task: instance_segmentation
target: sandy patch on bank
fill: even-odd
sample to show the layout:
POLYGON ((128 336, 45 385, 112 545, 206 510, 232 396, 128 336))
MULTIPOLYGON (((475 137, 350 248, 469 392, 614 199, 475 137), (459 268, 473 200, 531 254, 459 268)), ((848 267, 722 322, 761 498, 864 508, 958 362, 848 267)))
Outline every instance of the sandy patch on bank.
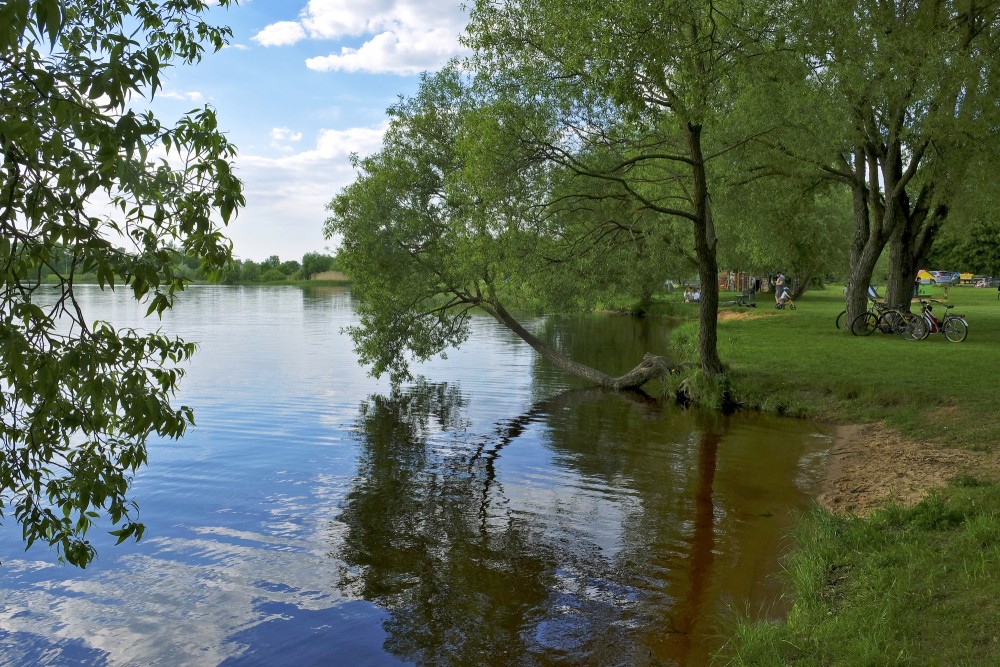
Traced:
POLYGON ((765 316, 765 313, 750 309, 740 310, 722 310, 718 311, 718 321, 722 322, 727 321, 756 319, 765 316))
POLYGON ((964 450, 945 448, 937 445, 907 441, 893 430, 877 424, 837 426, 822 489, 818 499, 823 506, 837 514, 865 515, 888 500, 907 507, 924 498, 931 489, 942 486, 955 476, 966 474, 997 479, 1000 475, 1000 464, 995 456, 964 450))

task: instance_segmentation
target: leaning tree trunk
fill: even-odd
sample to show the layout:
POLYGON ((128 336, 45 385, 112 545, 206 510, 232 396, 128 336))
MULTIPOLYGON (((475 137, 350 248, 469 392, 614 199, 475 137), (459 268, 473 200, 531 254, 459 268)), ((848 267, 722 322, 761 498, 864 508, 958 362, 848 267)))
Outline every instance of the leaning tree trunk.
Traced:
POLYGON ((681 368, 666 357, 646 353, 640 363, 634 368, 623 375, 615 377, 574 360, 560 352, 529 332, 498 303, 484 303, 479 305, 496 319, 526 342, 542 356, 564 371, 593 382, 599 386, 617 390, 635 389, 650 381, 664 376, 681 368))
POLYGON ((805 271, 798 271, 795 276, 793 286, 791 289, 791 295, 793 300, 799 300, 807 290, 813 276, 813 270, 807 270, 805 271))

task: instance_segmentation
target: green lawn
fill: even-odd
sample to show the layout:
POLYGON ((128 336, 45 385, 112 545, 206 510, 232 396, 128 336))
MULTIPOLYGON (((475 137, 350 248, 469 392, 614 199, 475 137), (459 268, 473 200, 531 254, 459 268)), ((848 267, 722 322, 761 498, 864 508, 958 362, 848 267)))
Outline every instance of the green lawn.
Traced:
MULTIPOLYGON (((774 310, 769 294, 759 294, 759 308, 739 309, 761 317, 722 321, 719 326, 720 354, 730 370, 740 403, 749 408, 842 423, 881 421, 914 438, 975 449, 992 449, 1000 440, 1000 420, 994 419, 998 386, 995 375, 1000 367, 1000 302, 995 289, 951 288, 948 303, 955 305, 953 312, 965 314, 970 324, 968 339, 954 344, 937 333, 920 342, 878 333, 863 338, 836 330, 834 322, 844 305, 840 289, 807 293, 799 302, 797 310, 774 310)), ((945 308, 938 306, 934 312, 943 313, 945 308)))
MULTIPOLYGON (((733 620, 732 638, 718 658, 718 665, 872 665, 1000 665, 1000 485, 989 479, 964 478, 935 493, 914 508, 887 507, 866 518, 838 518, 819 508, 801 518, 795 538, 796 547, 785 563, 785 576, 794 606, 784 621, 755 623, 733 620)), ((939 334, 918 342, 877 333, 863 338, 835 330, 834 322, 844 303, 840 289, 806 293, 795 310, 775 311, 770 294, 759 294, 759 308, 722 308, 740 314, 719 324, 719 348, 737 399, 741 407, 837 423, 884 422, 913 440, 993 453, 1000 444, 1000 421, 996 417, 997 374, 1000 367, 1000 302, 995 289, 951 288, 948 301, 970 321, 968 340, 953 344, 939 334)), ((678 327, 676 341, 693 354, 697 328, 690 321, 678 327)))

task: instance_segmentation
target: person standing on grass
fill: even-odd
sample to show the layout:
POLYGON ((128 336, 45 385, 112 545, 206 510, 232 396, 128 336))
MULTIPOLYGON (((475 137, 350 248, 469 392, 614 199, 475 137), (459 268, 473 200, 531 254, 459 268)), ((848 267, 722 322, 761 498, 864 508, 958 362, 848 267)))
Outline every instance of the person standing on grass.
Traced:
POLYGON ((787 289, 785 285, 785 275, 780 271, 776 275, 774 294, 776 304, 780 303, 784 292, 787 289))

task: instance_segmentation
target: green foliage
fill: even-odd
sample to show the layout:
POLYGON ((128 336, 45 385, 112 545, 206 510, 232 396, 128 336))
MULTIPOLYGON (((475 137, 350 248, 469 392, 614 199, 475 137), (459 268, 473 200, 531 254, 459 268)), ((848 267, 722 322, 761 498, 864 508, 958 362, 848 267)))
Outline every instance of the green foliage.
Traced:
POLYGON ((0 438, 4 450, 0 468, 0 516, 15 516, 28 547, 38 540, 56 548, 61 559, 82 567, 95 556, 86 532, 104 514, 120 540, 142 537, 143 528, 127 495, 132 475, 146 460, 146 440, 152 435, 179 438, 193 418, 189 408, 174 409, 169 401, 183 372, 176 367, 192 356, 194 345, 156 333, 144 334, 87 321, 73 288, 85 274, 93 275, 103 289, 126 289, 148 305, 148 313, 163 313, 186 283, 184 257, 198 258, 204 271, 219 272, 230 260, 230 246, 215 219, 227 222, 243 204, 242 185, 231 170, 235 151, 218 128, 213 110, 192 110, 170 127, 130 104, 160 89, 162 71, 173 62, 197 63, 207 47, 218 51, 231 33, 206 23, 199 17, 209 6, 200 0, 130 3, 28 0, 6 3, 0 13, 0 109, 4 109, 0 138, 0 385, 0 438), (38 289, 48 275, 55 276, 56 289, 38 289))
POLYGON ((282 273, 278 268, 269 268, 260 276, 260 281, 265 283, 272 282, 278 282, 285 281, 287 278, 286 274, 282 273))
POLYGON ((849 242, 853 220, 850 193, 845 187, 834 187, 828 182, 812 182, 795 178, 767 178, 725 188, 718 200, 717 211, 719 219, 721 264, 764 275, 780 271, 796 279, 796 287, 815 277, 844 276, 849 272, 849 242))
POLYGON ((461 166, 456 146, 462 131, 464 87, 456 71, 447 70, 434 76, 424 76, 417 96, 403 100, 389 110, 391 121, 380 152, 354 162, 360 176, 331 201, 325 231, 328 238, 338 234, 343 240, 338 257, 342 269, 351 276, 358 300, 357 311, 361 324, 350 329, 362 363, 371 364, 376 375, 388 372, 395 385, 409 377, 408 356, 423 360, 462 342, 468 334, 468 310, 498 286, 505 273, 496 259, 504 253, 503 230, 495 227, 475 209, 464 205, 462 192, 452 193, 448 187, 461 166))
POLYGON ((302 266, 297 260, 290 260, 282 262, 278 267, 278 270, 287 277, 296 275, 302 270, 302 266))
POLYGON ((260 281, 262 272, 262 267, 257 263, 251 260, 243 262, 240 266, 240 270, 236 280, 236 282, 242 282, 246 283, 251 282, 256 282, 260 281))
POLYGON ((938 270, 952 270, 992 276, 1000 276, 1000 225, 994 219, 983 217, 963 225, 949 225, 937 240, 925 263, 928 268, 949 267, 938 270))
POLYGON ((304 254, 301 263, 301 275, 303 279, 310 279, 313 275, 334 269, 335 259, 329 255, 314 252, 304 254))

